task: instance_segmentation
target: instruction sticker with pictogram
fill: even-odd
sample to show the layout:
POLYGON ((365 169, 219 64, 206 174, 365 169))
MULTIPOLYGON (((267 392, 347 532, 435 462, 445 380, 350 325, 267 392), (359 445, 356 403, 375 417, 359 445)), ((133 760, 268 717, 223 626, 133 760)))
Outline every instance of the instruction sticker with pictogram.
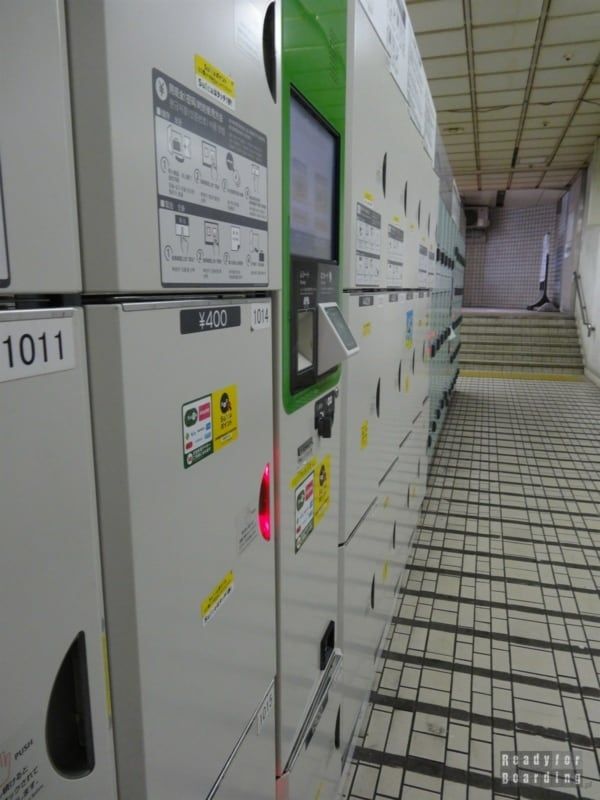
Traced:
POLYGON ((331 455, 328 454, 319 462, 315 471, 316 479, 315 521, 315 526, 318 525, 325 516, 329 508, 330 502, 331 466, 331 455))
POLYGON ((299 551, 314 529, 315 525, 315 473, 317 469, 317 461, 313 458, 304 465, 294 476, 290 482, 290 488, 294 493, 294 526, 295 554, 299 551))
POLYGON ((218 451, 237 439, 238 434, 237 425, 237 393, 235 385, 231 385, 212 393, 212 400, 213 425, 214 445, 214 450, 218 451))
POLYGON ((237 390, 235 385, 231 385, 182 404, 182 428, 183 466, 187 469, 214 453, 222 449, 237 439, 238 435, 237 408, 237 390))

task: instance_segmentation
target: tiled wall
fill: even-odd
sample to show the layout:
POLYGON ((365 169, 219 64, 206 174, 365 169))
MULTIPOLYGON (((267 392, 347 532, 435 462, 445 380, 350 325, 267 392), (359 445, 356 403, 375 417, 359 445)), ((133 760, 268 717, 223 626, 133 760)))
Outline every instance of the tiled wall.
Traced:
POLYGON ((551 237, 549 280, 550 296, 560 296, 560 288, 557 295, 556 281, 561 272, 556 269, 555 248, 556 206, 550 205, 516 209, 490 208, 490 226, 484 231, 467 231, 466 249, 467 265, 465 275, 464 306, 470 307, 508 308, 522 309, 540 299, 539 278, 544 233, 549 232, 551 237))

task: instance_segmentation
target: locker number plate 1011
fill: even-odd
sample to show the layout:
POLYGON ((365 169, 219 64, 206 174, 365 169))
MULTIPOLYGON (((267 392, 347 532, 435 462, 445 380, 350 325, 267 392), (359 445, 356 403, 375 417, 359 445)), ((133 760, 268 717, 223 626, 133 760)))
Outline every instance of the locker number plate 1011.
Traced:
POLYGON ((14 320, 3 322, 0 314, 0 382, 4 382, 44 374, 72 369, 75 365, 75 354, 72 316, 14 320))

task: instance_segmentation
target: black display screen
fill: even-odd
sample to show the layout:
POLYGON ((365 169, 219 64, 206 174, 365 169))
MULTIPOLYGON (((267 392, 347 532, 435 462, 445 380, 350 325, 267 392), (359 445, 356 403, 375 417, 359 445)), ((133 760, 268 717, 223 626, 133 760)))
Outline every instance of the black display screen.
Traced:
POLYGON ((291 97, 290 162, 290 251, 292 255, 323 261, 336 261, 338 253, 338 225, 337 220, 339 204, 338 185, 339 137, 315 111, 294 92, 291 97))

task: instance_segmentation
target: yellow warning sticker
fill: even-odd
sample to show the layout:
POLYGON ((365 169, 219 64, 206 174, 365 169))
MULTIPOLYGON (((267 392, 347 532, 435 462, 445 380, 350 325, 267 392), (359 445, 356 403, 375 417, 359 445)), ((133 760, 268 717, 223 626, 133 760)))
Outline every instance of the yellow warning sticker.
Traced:
POLYGON ((110 683, 110 673, 108 653, 107 637, 104 632, 101 637, 102 650, 104 670, 105 690, 105 698, 107 717, 110 723, 112 720, 112 703, 110 683))
POLYGON ((386 583, 389 575, 389 561, 386 560, 383 565, 382 572, 382 579, 383 583, 386 583))
POLYGON ((314 522, 315 526, 319 524, 326 514, 329 508, 330 502, 331 466, 331 455, 327 454, 318 464, 315 472, 316 478, 316 484, 315 515, 314 522))
POLYGON ((362 333, 363 337, 365 337, 371 334, 372 330, 372 324, 371 322, 367 322, 363 324, 362 329, 362 333))
POLYGON ((402 221, 401 220, 400 216, 396 215, 395 214, 392 218, 393 222, 394 222, 398 223, 402 221))
POLYGON ((235 385, 230 385, 212 393, 213 446, 215 452, 225 447, 238 438, 237 405, 237 390, 235 385))
POLYGON ((360 445, 361 449, 365 449, 368 445, 368 420, 364 420, 361 425, 360 434, 360 445))
POLYGON ((384 498, 383 505, 384 508, 388 508, 390 503, 390 499, 388 495, 384 498))
POLYGON ((236 91, 235 82, 230 76, 223 72, 213 64, 201 56, 196 54, 194 57, 194 65, 197 88, 203 91, 213 99, 230 109, 235 109, 235 103, 236 91))
POLYGON ((405 391, 407 394, 410 390, 410 380, 409 376, 406 376, 405 379, 405 391))
POLYGON ((230 570, 217 585, 213 589, 208 596, 203 599, 200 606, 200 612, 203 626, 208 624, 226 600, 232 594, 234 587, 234 573, 230 570))
POLYGON ((373 194, 369 191, 364 191, 363 196, 364 200, 369 204, 373 204, 375 198, 373 194))

